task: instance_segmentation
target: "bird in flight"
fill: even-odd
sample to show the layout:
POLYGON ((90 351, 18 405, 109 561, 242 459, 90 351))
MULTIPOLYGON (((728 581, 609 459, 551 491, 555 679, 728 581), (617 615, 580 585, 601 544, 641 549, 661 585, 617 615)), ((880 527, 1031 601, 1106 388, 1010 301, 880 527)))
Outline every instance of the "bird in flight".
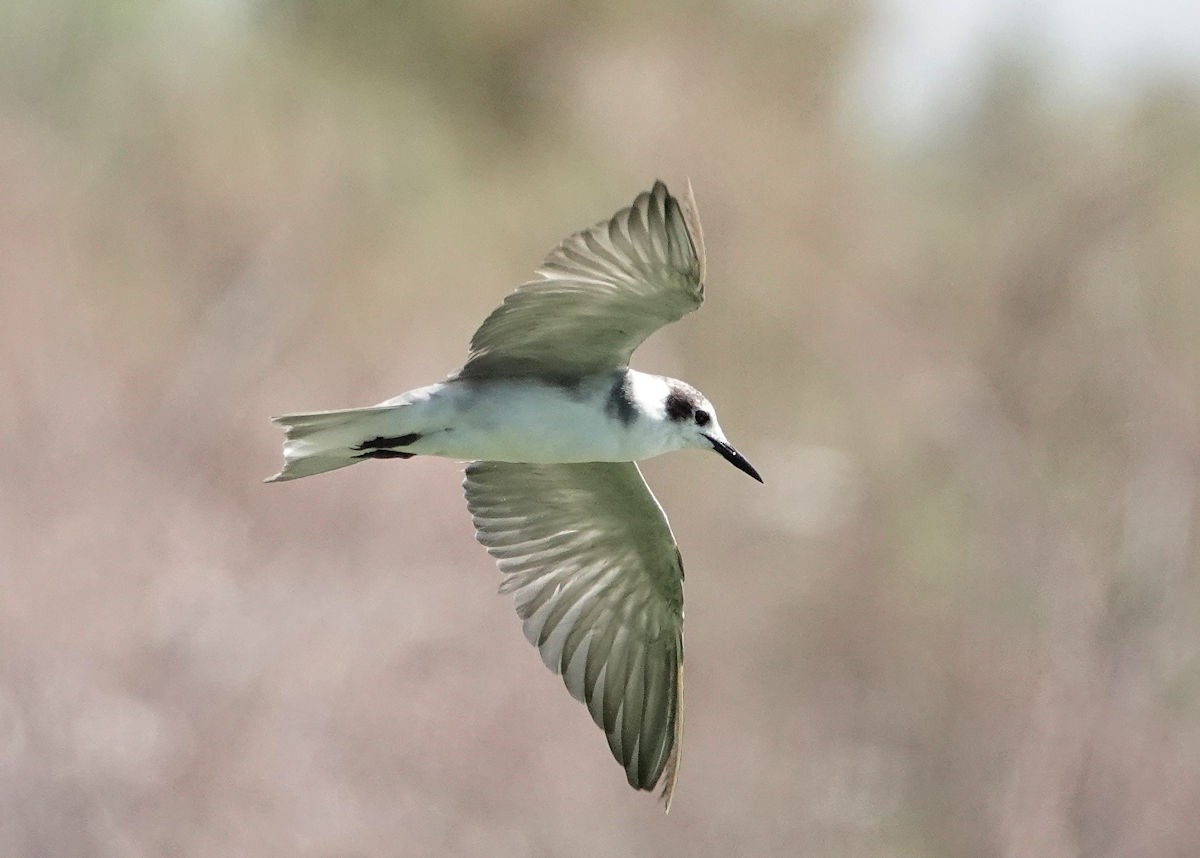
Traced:
POLYGON ((652 332, 698 308, 704 297, 705 258, 702 234, 690 185, 680 201, 660 181, 611 218, 567 238, 546 257, 535 278, 507 296, 474 333, 465 365, 444 381, 410 391, 371 407, 286 415, 273 419, 285 429, 284 468, 267 482, 288 481, 369 460, 440 456, 468 462, 463 488, 478 540, 497 561, 503 577, 501 592, 513 594, 526 637, 602 729, 631 786, 650 791, 661 783, 663 801, 669 810, 678 770, 682 729, 683 561, 665 515, 635 462, 685 448, 710 450, 761 483, 757 470, 727 441, 711 402, 689 383, 629 368, 630 355, 652 332))

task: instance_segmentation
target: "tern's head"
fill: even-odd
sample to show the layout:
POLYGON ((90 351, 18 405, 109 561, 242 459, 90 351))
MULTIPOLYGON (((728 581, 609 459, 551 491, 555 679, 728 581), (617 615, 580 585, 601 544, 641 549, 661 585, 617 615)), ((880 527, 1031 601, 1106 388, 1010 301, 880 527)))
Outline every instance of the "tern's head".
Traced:
POLYGON ((751 464, 729 443, 720 427, 714 407, 709 400, 693 387, 673 379, 666 379, 667 385, 662 401, 664 422, 681 448, 697 448, 714 450, 731 464, 760 482, 762 478, 751 464))

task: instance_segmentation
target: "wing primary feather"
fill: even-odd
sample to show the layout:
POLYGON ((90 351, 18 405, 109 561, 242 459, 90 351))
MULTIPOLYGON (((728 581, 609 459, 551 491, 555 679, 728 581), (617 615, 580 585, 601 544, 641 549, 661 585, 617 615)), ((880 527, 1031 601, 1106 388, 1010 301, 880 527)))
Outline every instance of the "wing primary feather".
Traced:
POLYGON ((536 643, 548 668, 556 673, 561 672, 565 643, 572 630, 578 626, 580 615, 587 608, 590 594, 597 588, 595 571, 590 574, 586 572, 577 574, 566 586, 556 592, 551 606, 541 624, 536 643))
POLYGON ((654 249, 656 261, 672 263, 672 256, 670 252, 671 234, 670 223, 670 208, 671 204, 667 197, 665 185, 658 181, 654 188, 652 203, 647 210, 647 234, 648 244, 654 249))
POLYGON ((586 705, 587 701, 584 690, 584 674, 588 658, 588 652, 593 635, 586 630, 576 645, 571 650, 569 655, 564 647, 564 666, 562 673, 565 685, 574 698, 586 705))
POLYGON ((588 659, 584 674, 584 691, 589 710, 595 723, 602 729, 608 730, 605 714, 605 674, 610 654, 618 628, 617 624, 612 624, 594 638, 588 652, 588 659))
POLYGON ((564 645, 563 654, 564 669, 567 662, 574 658, 574 653, 582 641, 586 638, 608 608, 603 597, 605 590, 609 585, 606 580, 602 579, 596 582, 595 588, 585 597, 586 605, 584 609, 575 620, 574 626, 564 645))
POLYGON ((626 770, 627 778, 632 786, 638 786, 629 775, 623 743, 624 734, 621 725, 624 710, 619 700, 613 711, 614 711, 612 726, 606 729, 606 735, 611 753, 621 764, 626 770))
POLYGON ((641 729, 643 758, 642 762, 643 770, 649 774, 648 780, 657 781, 662 771, 671 736, 666 729, 670 690, 664 681, 669 672, 673 675, 669 662, 674 659, 656 658, 646 658, 645 663, 645 705, 641 729))
POLYGON ((638 788, 644 788, 648 785, 644 779, 646 773, 642 770, 639 747, 644 719, 645 695, 645 683, 644 664, 646 657, 646 648, 642 646, 632 646, 625 674, 625 685, 622 696, 622 744, 627 753, 625 760, 627 771, 632 781, 637 781, 638 788))
POLYGON ((686 236, 696 263, 696 281, 702 296, 706 277, 706 253, 702 227, 691 181, 687 179, 685 198, 679 203, 685 227, 686 236))
POLYGON ((605 729, 611 732, 615 727, 623 697, 630 657, 629 651, 630 647, 629 632, 624 626, 619 625, 608 656, 605 680, 604 697, 605 702, 604 713, 605 729))
POLYGON ((664 805, 664 811, 669 813, 677 780, 681 757, 683 730, 683 710, 684 704, 682 643, 679 652, 679 660, 676 667, 676 676, 671 710, 674 714, 671 729, 673 736, 670 753, 666 762, 661 782, 663 786, 659 796, 664 805))

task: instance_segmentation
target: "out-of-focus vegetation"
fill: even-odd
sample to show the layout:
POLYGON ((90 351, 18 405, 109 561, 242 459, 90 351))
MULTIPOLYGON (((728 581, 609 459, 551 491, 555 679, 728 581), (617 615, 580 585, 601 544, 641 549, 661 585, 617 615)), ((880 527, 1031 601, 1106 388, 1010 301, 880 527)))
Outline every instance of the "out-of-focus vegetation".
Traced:
POLYGON ((841 88, 872 12, 866 4, 651 5, 585 7, 528 0, 514 3, 10 3, 0 11, 0 767, 0 852, 6 855, 751 854, 876 855, 1185 855, 1200 841, 1200 414, 1200 96, 1194 81, 1151 83, 1131 104, 1049 102, 1037 63, 1002 54, 970 110, 919 146, 896 146, 848 122, 841 88), (672 815, 627 788, 600 735, 524 641, 491 561, 473 541, 453 462, 376 463, 284 487, 259 484, 279 464, 275 412, 372 403, 456 368, 475 324, 566 233, 607 215, 660 176, 676 187, 693 178, 709 241, 709 300, 703 311, 653 338, 635 364, 692 380, 720 406, 725 429, 767 478, 762 488, 714 458, 684 453, 647 466, 688 560, 688 735, 672 815))

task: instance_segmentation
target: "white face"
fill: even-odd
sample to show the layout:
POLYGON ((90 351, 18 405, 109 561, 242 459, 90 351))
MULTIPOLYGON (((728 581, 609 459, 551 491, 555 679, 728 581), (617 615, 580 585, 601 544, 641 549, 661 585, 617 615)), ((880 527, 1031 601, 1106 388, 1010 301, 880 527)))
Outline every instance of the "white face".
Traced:
POLYGON ((708 399, 692 388, 675 387, 668 394, 664 402, 664 410, 668 420, 680 434, 686 446, 703 449, 712 449, 736 467, 761 482, 761 478, 747 460, 730 445, 718 422, 715 410, 708 399))

